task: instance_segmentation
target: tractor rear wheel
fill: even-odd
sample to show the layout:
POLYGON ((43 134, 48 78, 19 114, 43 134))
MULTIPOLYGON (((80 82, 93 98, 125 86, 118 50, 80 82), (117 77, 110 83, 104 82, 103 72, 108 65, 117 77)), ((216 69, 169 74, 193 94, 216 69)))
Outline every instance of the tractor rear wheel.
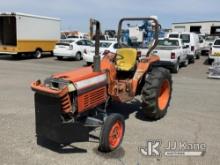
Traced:
POLYGON ((145 84, 142 89, 142 104, 143 110, 146 116, 147 117, 156 120, 162 118, 167 113, 167 109, 169 105, 171 97, 172 89, 172 80, 170 72, 167 69, 160 67, 156 68, 153 68, 151 72, 148 75, 145 81, 145 84))
POLYGON ((112 114, 108 116, 106 120, 105 120, 101 130, 100 136, 99 149, 102 152, 110 152, 118 148, 120 145, 122 141, 124 134, 125 128, 125 124, 123 116, 119 114, 112 114))

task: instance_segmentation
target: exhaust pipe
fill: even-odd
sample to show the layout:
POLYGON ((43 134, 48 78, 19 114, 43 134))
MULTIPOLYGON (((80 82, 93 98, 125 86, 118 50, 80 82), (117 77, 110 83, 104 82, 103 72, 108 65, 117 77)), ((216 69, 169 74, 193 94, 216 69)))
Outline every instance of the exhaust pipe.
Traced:
POLYGON ((94 19, 90 19, 90 33, 92 36, 93 28, 94 24, 96 28, 95 35, 95 56, 93 58, 94 63, 93 66, 93 72, 99 72, 101 71, 100 66, 100 62, 101 60, 99 52, 100 42, 100 32, 101 34, 100 26, 100 22, 94 19))

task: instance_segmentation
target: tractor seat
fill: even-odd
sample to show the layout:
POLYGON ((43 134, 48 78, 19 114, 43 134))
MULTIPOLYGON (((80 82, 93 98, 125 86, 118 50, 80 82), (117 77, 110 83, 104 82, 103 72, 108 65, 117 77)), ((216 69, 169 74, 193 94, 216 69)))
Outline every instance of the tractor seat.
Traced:
POLYGON ((117 70, 122 71, 131 71, 135 68, 137 57, 137 50, 133 48, 120 48, 122 49, 118 49, 116 53, 116 62, 117 70))

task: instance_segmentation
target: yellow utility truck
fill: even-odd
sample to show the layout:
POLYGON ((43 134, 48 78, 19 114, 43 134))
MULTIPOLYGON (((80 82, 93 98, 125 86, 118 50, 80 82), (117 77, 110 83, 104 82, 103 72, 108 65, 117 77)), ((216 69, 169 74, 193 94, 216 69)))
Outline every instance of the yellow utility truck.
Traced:
POLYGON ((41 16, 27 14, 21 13, 0 13, 0 54, 10 54, 14 56, 20 56, 23 54, 32 54, 37 58, 41 58, 43 52, 48 52, 52 53, 55 45, 60 38, 60 19, 41 16))

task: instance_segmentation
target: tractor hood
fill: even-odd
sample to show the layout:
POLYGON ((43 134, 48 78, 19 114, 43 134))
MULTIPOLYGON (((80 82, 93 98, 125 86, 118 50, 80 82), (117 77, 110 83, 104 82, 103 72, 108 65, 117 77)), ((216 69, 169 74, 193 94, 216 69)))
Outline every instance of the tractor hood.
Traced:
POLYGON ((69 82, 70 82, 74 85, 78 92, 78 94, 83 93, 90 90, 95 89, 101 86, 103 86, 107 84, 107 74, 104 72, 94 72, 92 67, 84 67, 80 68, 57 74, 53 75, 52 78, 53 79, 63 80, 69 82))
POLYGON ((52 75, 53 78, 59 79, 63 79, 69 81, 73 83, 75 83, 79 81, 87 79, 98 76, 99 75, 104 74, 101 72, 93 72, 93 71, 92 67, 88 66, 90 67, 85 67, 79 68, 64 72, 52 75))
POLYGON ((93 72, 93 68, 91 67, 84 67, 80 68, 61 73, 55 74, 48 78, 42 84, 40 80, 33 82, 31 86, 32 90, 48 95, 56 97, 61 97, 68 92, 71 92, 77 90, 77 94, 82 94, 89 91, 96 89, 103 86, 107 85, 107 74, 104 72, 93 72))

